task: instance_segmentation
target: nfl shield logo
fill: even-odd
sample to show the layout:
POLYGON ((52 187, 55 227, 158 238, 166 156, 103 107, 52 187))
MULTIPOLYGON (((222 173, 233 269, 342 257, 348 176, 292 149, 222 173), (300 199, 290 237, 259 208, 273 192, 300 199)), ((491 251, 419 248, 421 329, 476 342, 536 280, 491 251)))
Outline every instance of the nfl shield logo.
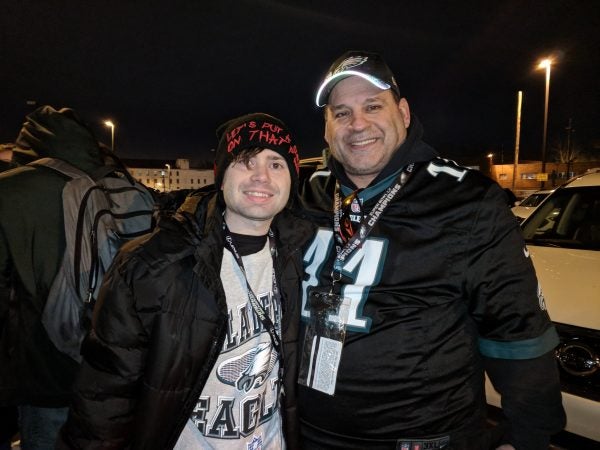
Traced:
POLYGON ((262 437, 258 436, 255 435, 250 443, 247 444, 247 450, 262 450, 262 437))

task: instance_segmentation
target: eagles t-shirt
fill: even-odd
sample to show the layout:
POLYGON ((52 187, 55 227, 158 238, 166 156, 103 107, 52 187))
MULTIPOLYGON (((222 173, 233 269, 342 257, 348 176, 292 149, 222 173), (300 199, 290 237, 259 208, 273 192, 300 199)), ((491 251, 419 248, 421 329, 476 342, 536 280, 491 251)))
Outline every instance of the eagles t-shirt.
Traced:
MULTIPOLYGON (((253 310, 248 297, 246 281, 231 252, 225 250, 220 274, 227 300, 229 319, 229 327, 223 347, 187 424, 180 437, 175 449, 241 449, 250 450, 285 449, 277 394, 279 389, 278 370, 279 366, 278 357, 268 333, 253 310)), ((272 291, 272 275, 273 265, 268 242, 259 252, 242 257, 249 283, 258 300, 280 333, 281 312, 279 303, 274 299, 272 291)))

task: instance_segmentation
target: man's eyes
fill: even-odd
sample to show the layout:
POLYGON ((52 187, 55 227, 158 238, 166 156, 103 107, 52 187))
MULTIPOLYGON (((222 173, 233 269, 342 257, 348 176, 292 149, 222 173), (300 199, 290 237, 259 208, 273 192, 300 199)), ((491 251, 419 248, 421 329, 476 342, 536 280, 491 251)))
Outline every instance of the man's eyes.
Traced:
MULTIPOLYGON (((270 164, 270 168, 278 170, 282 169, 286 169, 286 167, 283 162, 279 161, 272 161, 270 164)), ((244 165, 248 169, 253 169, 257 164, 255 160, 251 159, 244 165)))
POLYGON ((371 104, 366 107, 367 111, 374 111, 382 109, 382 105, 378 104, 371 104))
MULTIPOLYGON (((384 108, 382 104, 369 104, 364 107, 365 112, 376 112, 384 108)), ((338 111, 334 113, 334 118, 337 119, 344 119, 350 116, 352 112, 348 111, 344 110, 345 111, 338 111)))

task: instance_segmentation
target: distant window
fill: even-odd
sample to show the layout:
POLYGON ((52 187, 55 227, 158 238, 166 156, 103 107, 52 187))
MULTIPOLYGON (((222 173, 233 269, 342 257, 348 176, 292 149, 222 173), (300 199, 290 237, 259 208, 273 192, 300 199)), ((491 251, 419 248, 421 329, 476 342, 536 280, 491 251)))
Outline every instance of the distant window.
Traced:
POLYGON ((526 180, 537 180, 537 173, 525 173, 521 174, 521 179, 526 180))
POLYGON ((146 182, 148 185, 150 183, 150 179, 148 178, 146 182))
POLYGON ((558 177, 562 179, 569 179, 575 176, 575 172, 571 171, 572 172, 559 172, 558 177))
POLYGON ((176 176, 179 176, 179 172, 177 169, 176 174, 176 176))
POLYGON ((208 184, 207 183, 207 179, 204 179, 204 185, 208 184))
POLYGON ((179 185, 180 181, 179 182, 179 178, 176 179, 176 184, 179 185))
POLYGON ((193 184, 194 183, 194 179, 191 179, 190 182, 190 184, 193 184))
POLYGON ((499 180, 506 180, 508 179, 508 175, 504 173, 500 174, 499 175, 499 180))

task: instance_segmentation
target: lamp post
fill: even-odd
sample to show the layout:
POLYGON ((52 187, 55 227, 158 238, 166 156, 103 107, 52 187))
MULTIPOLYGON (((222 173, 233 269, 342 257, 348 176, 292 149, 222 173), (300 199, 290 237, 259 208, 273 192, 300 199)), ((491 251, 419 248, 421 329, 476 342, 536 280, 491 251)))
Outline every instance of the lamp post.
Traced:
POLYGON ((111 151, 113 152, 115 151, 114 146, 114 133, 115 125, 112 121, 108 120, 106 120, 103 124, 111 129, 111 151))
POLYGON ((515 191, 517 175, 518 175, 518 165, 519 155, 520 139, 521 117, 521 112, 523 96, 523 92, 518 90, 517 101, 516 128, 515 146, 514 157, 513 173, 512 186, 512 190, 515 191))
POLYGON ((167 169, 167 175, 169 184, 168 189, 170 192, 171 182, 171 168, 170 164, 166 163, 165 166, 167 169))
POLYGON ((165 180, 166 172, 165 170, 161 170, 162 182, 162 189, 164 193, 166 189, 166 184, 165 180))
MULTIPOLYGON (((539 63, 538 68, 541 69, 545 69, 545 95, 544 118, 543 131, 542 154, 542 161, 541 172, 545 174, 546 164, 546 158, 547 136, 547 128, 548 112, 549 100, 550 78, 552 61, 550 58, 546 58, 539 63)), ((541 182, 541 188, 545 187, 543 179, 541 182)))
POLYGON ((492 176, 493 158, 494 154, 493 153, 489 153, 487 156, 487 157, 489 160, 489 168, 490 176, 492 176))

